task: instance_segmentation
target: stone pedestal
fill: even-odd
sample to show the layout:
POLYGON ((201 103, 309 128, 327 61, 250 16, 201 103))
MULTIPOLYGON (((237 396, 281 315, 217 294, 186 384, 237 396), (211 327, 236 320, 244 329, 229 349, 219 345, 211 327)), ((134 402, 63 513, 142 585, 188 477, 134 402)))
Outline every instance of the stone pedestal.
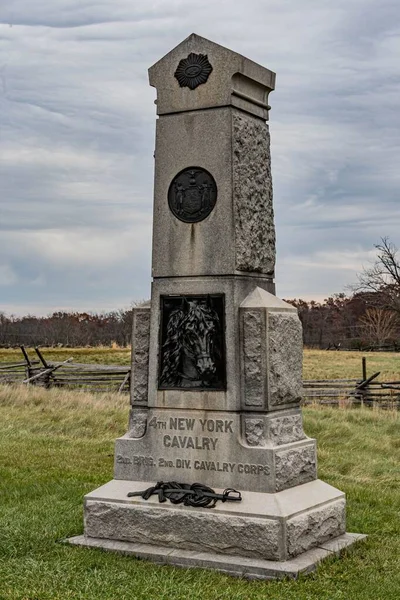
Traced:
POLYGON ((316 445, 303 431, 301 411, 302 331, 296 309, 274 296, 275 242, 268 126, 268 93, 274 89, 274 73, 233 52, 193 34, 150 69, 150 83, 157 88, 157 115, 153 244, 153 278, 151 302, 134 309, 133 323, 131 404, 128 432, 116 441, 114 480, 85 496, 85 535, 69 540, 73 543, 126 552, 171 564, 214 568, 230 573, 263 578, 291 575, 313 568, 317 561, 360 538, 345 532, 345 494, 317 479, 316 445), (211 509, 159 503, 156 495, 147 501, 127 495, 153 486, 157 481, 204 484, 221 493, 228 487, 242 492, 242 502, 222 503, 211 509))
POLYGON ((219 504, 211 510, 162 504, 154 497, 146 501, 139 498, 127 500, 127 493, 150 486, 151 482, 137 482, 114 480, 85 496, 85 535, 73 537, 68 541, 72 544, 120 552, 160 563, 185 567, 210 568, 229 574, 254 579, 266 579, 286 577, 297 577, 298 573, 311 572, 319 561, 339 552, 366 536, 345 533, 345 501, 343 493, 318 480, 273 494, 251 492, 244 494, 241 504, 219 504))
POLYGON ((154 282, 152 306, 135 309, 134 331, 137 338, 133 346, 133 382, 148 381, 148 386, 132 387, 132 405, 128 433, 116 441, 115 478, 131 481, 165 480, 203 481, 212 487, 233 487, 239 490, 273 493, 317 479, 315 441, 306 437, 303 430, 300 405, 302 340, 301 328, 296 309, 258 286, 242 300, 244 293, 255 285, 247 279, 227 278, 221 281, 211 278, 176 279, 154 282), (227 382, 225 390, 158 389, 160 345, 160 313, 159 298, 173 291, 179 295, 184 290, 193 293, 225 293, 227 382))

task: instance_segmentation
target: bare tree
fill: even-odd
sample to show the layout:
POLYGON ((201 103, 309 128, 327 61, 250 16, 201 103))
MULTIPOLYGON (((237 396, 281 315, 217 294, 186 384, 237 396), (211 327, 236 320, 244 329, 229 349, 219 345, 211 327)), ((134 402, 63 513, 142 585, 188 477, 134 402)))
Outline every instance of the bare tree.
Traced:
POLYGON ((371 267, 363 268, 362 272, 358 274, 358 283, 352 287, 353 292, 366 294, 370 304, 383 309, 393 311, 400 316, 400 258, 398 249, 387 237, 383 237, 379 244, 374 245, 377 251, 377 255, 375 261, 371 267))
POLYGON ((366 309, 364 316, 359 319, 362 330, 366 338, 371 342, 380 345, 394 336, 396 332, 396 325, 397 315, 395 312, 374 307, 366 309))

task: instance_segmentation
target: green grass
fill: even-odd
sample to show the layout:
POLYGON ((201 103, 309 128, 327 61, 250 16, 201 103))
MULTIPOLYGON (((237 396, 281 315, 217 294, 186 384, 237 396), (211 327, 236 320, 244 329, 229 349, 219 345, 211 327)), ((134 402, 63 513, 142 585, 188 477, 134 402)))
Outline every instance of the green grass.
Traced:
MULTIPOLYGON (((307 379, 361 378, 362 370, 361 363, 362 355, 367 357, 367 371, 368 375, 381 370, 380 380, 400 380, 400 353, 373 352, 363 354, 356 351, 332 351, 304 349, 303 377, 307 379)), ((72 356, 75 362, 105 364, 111 364, 130 365, 130 348, 93 347, 95 348, 43 348, 43 356, 51 361, 63 361, 72 356)), ((0 363, 20 361, 22 356, 20 349, 0 349, 0 363)), ((36 358, 33 348, 28 350, 30 358, 36 358)))
POLYGON ((86 599, 91 600, 208 600, 212 599, 241 600, 269 599, 278 600, 398 600, 400 587, 400 446, 399 435, 400 417, 399 413, 367 410, 304 409, 306 432, 318 440, 320 477, 348 494, 348 530, 367 533, 370 537, 340 559, 332 558, 322 564, 314 575, 301 577, 299 581, 250 582, 207 571, 161 567, 129 557, 62 545, 59 540, 82 532, 82 496, 112 478, 113 440, 125 430, 128 410, 126 398, 115 395, 96 395, 2 386, 0 392, 0 600, 86 599))
MULTIPOLYGON (((104 364, 111 364, 130 365, 130 360, 131 352, 130 348, 113 347, 99 346, 100 347, 80 348, 40 348, 45 359, 56 362, 65 360, 72 357, 74 362, 104 364)), ((20 349, 15 348, 9 349, 0 348, 0 364, 5 363, 20 362, 24 360, 20 349)), ((38 358, 33 348, 27 348, 28 355, 33 360, 38 358)))
POLYGON ((379 379, 389 381, 400 380, 400 353, 390 352, 373 352, 363 353, 356 351, 333 351, 305 349, 303 359, 303 379, 329 379, 352 378, 361 378, 362 374, 362 357, 365 356, 367 363, 367 375, 369 376, 376 372, 381 371, 379 379))

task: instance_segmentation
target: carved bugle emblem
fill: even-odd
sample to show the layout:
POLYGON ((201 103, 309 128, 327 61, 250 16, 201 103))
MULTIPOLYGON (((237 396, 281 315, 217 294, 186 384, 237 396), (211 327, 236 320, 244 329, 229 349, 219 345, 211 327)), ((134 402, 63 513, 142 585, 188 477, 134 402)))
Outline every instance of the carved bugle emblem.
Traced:
POLYGON ((188 87, 192 90, 201 84, 205 83, 213 69, 208 59, 208 55, 190 53, 187 58, 181 60, 174 74, 181 87, 188 87))

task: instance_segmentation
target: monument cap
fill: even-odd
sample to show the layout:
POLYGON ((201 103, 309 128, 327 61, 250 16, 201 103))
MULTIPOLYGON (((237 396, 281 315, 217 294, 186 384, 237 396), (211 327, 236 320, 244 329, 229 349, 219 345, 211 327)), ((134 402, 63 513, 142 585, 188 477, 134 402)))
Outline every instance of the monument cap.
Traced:
POLYGON ((149 84, 157 89, 157 115, 227 106, 234 106, 268 121, 268 95, 275 87, 275 73, 235 52, 221 46, 193 33, 149 69, 149 84))

